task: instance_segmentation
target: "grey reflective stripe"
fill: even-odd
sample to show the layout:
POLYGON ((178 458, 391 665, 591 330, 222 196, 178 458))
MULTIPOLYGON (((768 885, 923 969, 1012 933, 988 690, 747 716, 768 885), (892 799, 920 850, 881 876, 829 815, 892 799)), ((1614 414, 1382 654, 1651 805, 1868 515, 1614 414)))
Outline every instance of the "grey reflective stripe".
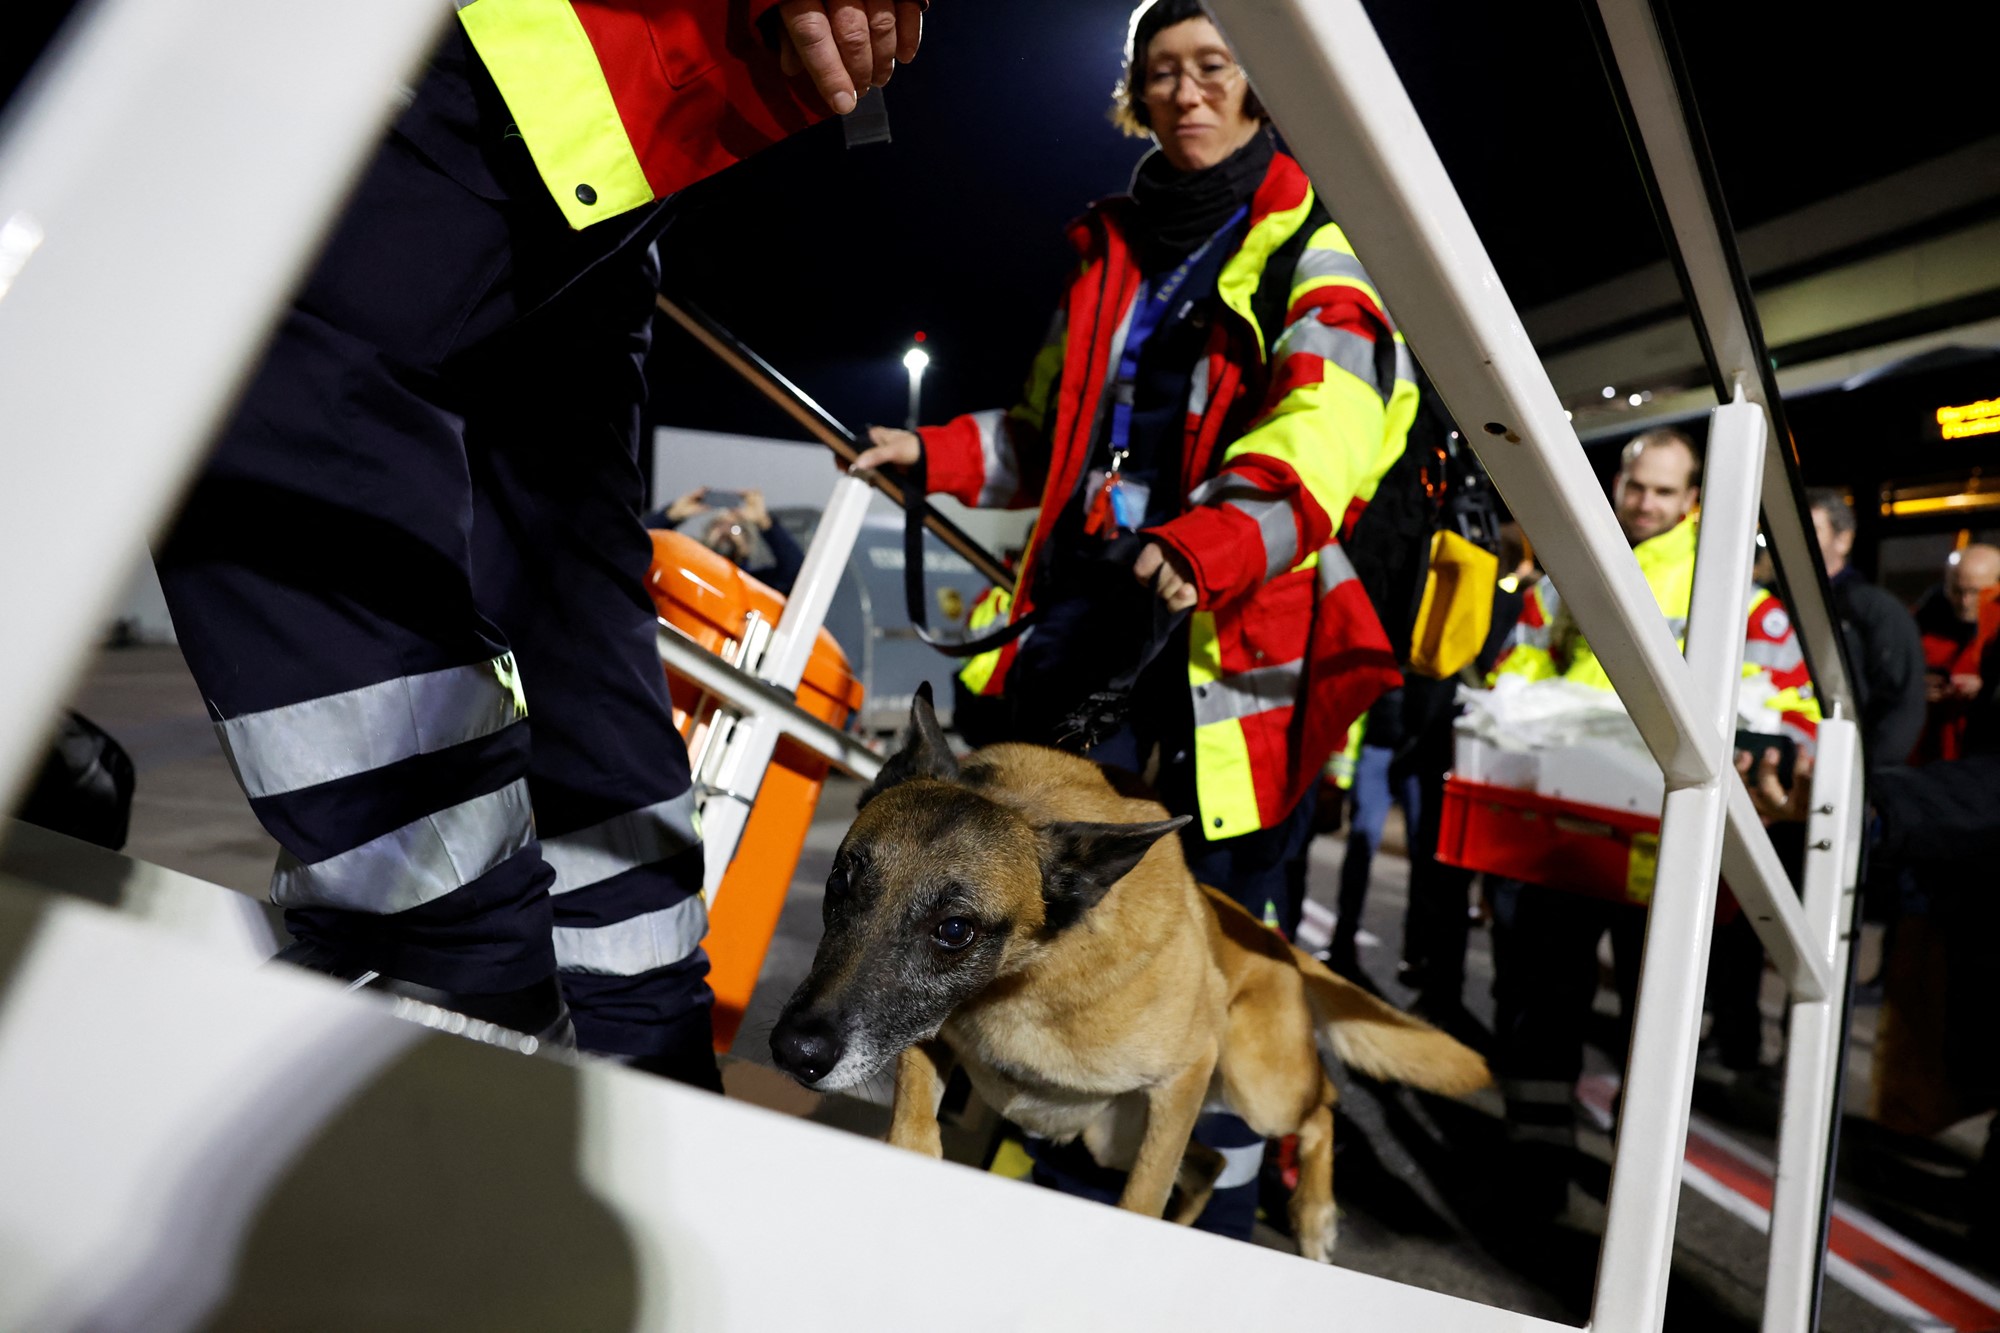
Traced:
POLYGON ((1266 558, 1266 580, 1272 579, 1298 563, 1297 526, 1291 505, 1285 501, 1269 499, 1248 500, 1232 499, 1225 502, 1225 507, 1236 509, 1251 518, 1259 528, 1266 558))
POLYGON ((1326 596, 1339 586, 1358 577, 1356 571, 1339 543, 1330 543, 1319 550, 1316 570, 1315 599, 1326 596))
POLYGON ((1300 255, 1295 268, 1294 289, 1311 280, 1331 277, 1357 280, 1373 288, 1375 284, 1356 256, 1335 250, 1308 248, 1300 255))
POLYGON ((1258 1178, 1265 1151, 1265 1144, 1260 1141, 1252 1144, 1214 1149, 1224 1160, 1224 1164, 1212 1187, 1219 1190, 1243 1186, 1258 1178))
POLYGON ((1299 560, 1296 516, 1291 502, 1258 487, 1239 473, 1225 471, 1198 486, 1189 495, 1190 505, 1206 504, 1235 508, 1258 524, 1265 551, 1267 580, 1293 567, 1299 560))
POLYGON ((979 507, 999 506, 1011 501, 1019 491, 1020 481, 1017 462, 1008 432, 1009 428, 1006 414, 1003 410, 991 409, 970 414, 978 429, 981 447, 982 485, 977 503, 979 507))
POLYGON ((1194 722, 1197 727, 1249 716, 1295 703, 1303 676, 1302 663, 1294 662, 1230 675, 1216 681, 1193 687, 1194 722))
POLYGON ((558 967, 563 971, 632 977, 682 960, 693 954, 707 931, 707 916, 704 898, 697 893, 674 906, 599 928, 556 927, 552 934, 558 967))
POLYGON ((1377 375, 1375 341, 1351 330, 1333 327, 1321 322, 1315 314, 1309 314, 1288 326, 1279 339, 1274 354, 1274 361, 1295 354, 1315 354, 1330 364, 1345 370, 1370 387, 1386 402, 1393 387, 1379 382, 1377 375))
POLYGON ((1792 671, 1802 665, 1804 660, 1802 650, 1795 636, 1788 635, 1783 641, 1775 642, 1754 639, 1746 640, 1744 658, 1746 662, 1774 672, 1792 671))
POLYGON ((637 867, 667 860, 697 845, 700 839, 695 822, 695 796, 692 790, 679 796, 614 818, 594 826, 541 841, 542 856, 557 874, 551 893, 570 893, 637 867))
POLYGON ((1206 414, 1209 400, 1209 365, 1208 358, 1204 356, 1197 362, 1192 375, 1188 406, 1188 415, 1199 418, 1206 414))
POLYGON ((380 914, 399 912, 438 899, 481 876, 528 845, 533 835, 530 800, 525 778, 498 790, 427 816, 336 856, 308 865, 284 855, 272 880, 271 900, 285 907, 334 907, 380 914))
POLYGON ((1240 472, 1224 471, 1202 483, 1189 493, 1189 505, 1212 504, 1235 500, 1250 501, 1277 500, 1276 493, 1264 490, 1240 472))
POLYGON ((1518 622, 1509 638, 1508 647, 1527 647, 1547 652, 1551 643, 1551 627, 1547 625, 1535 628, 1518 622))
POLYGON ((511 653, 489 661, 404 677, 218 722, 215 730, 246 794, 253 798, 278 795, 366 772, 418 755, 431 753, 498 732, 526 714, 511 653))
POLYGON ((1417 368, 1415 360, 1406 343, 1401 337, 1397 337, 1395 342, 1396 352, 1395 374, 1398 381, 1408 382, 1414 385, 1417 378, 1417 368))

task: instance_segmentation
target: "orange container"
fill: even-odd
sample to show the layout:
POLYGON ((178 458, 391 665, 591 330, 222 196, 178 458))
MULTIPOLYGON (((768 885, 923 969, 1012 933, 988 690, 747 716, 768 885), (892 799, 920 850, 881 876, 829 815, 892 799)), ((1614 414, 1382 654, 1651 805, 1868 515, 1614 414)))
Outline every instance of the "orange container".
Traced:
MULTIPOLYGON (((731 1047, 776 927, 828 769, 826 762, 789 740, 780 740, 749 817, 734 859, 717 891, 704 944, 711 963, 710 983, 716 995, 714 1026, 717 1050, 731 1047)), ((735 661, 753 613, 774 627, 785 606, 784 597, 697 541, 677 533, 654 530, 649 591, 660 617, 716 656, 735 661)), ((842 728, 862 702, 862 690, 837 642, 822 628, 795 697, 805 711, 836 728, 842 728)), ((698 749, 717 701, 671 671, 667 672, 676 721, 692 752, 698 749)))

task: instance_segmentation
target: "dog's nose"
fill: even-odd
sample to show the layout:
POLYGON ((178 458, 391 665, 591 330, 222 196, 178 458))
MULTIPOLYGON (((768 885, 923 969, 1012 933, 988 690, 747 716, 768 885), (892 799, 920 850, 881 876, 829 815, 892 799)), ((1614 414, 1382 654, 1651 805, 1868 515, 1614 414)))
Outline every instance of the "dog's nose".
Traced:
POLYGON ((809 1014, 786 1017, 774 1031, 771 1040, 772 1053, 779 1067, 805 1083, 817 1083, 839 1063, 845 1047, 827 1020, 809 1014))

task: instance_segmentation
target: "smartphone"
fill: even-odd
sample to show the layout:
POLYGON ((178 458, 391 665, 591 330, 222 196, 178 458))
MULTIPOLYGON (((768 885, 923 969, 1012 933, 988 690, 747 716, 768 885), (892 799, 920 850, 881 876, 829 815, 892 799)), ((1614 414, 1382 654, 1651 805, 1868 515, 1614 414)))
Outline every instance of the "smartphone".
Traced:
POLYGON ((1765 733, 1740 729, 1736 733, 1735 748, 1738 753, 1749 753, 1752 757, 1753 772, 1761 762, 1764 751, 1774 750, 1778 752, 1777 773, 1780 784, 1789 791, 1793 783, 1798 748, 1791 737, 1776 733, 1765 733))
POLYGON ((744 495, 741 491, 718 488, 706 488, 703 494, 703 503, 713 509, 729 509, 737 507, 743 503, 744 495))

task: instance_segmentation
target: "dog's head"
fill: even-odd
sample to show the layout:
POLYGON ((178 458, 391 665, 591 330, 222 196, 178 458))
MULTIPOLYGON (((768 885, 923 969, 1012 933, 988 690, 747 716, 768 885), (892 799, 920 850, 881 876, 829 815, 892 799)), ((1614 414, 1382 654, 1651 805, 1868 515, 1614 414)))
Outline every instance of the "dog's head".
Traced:
POLYGON ((1165 835, 1185 824, 1185 818, 1137 824, 1057 823, 1038 825, 980 792, 977 772, 963 776, 937 723, 926 687, 913 704, 909 736, 862 798, 861 812, 837 853, 823 904, 824 935, 808 975, 786 1006, 770 1040, 777 1065, 804 1083, 828 1089, 848 1088, 875 1074, 906 1047, 935 1036, 952 1013, 1080 920, 1165 835))

